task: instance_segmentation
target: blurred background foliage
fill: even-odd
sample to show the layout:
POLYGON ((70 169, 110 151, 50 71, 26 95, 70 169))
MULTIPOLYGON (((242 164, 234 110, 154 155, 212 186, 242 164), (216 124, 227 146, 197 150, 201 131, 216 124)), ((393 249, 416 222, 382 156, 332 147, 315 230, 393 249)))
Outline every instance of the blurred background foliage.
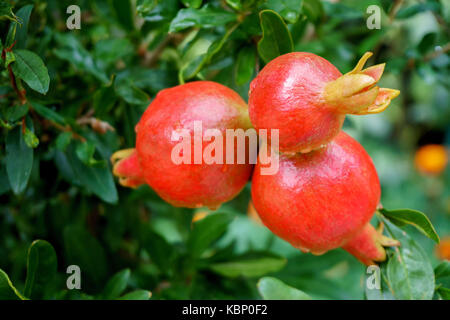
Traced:
MULTIPOLYGON (((388 62, 380 86, 400 89, 402 93, 384 113, 373 116, 348 116, 343 129, 362 143, 374 160, 382 185, 382 202, 385 208, 415 208, 428 214, 442 240, 439 246, 413 229, 408 229, 426 251, 434 267, 441 259, 450 259, 450 171, 446 165, 450 140, 449 73, 449 38, 450 0, 367 0, 320 1, 316 0, 146 0, 42 1, 3 1, 0 5, 1 18, 2 63, 0 78, 0 120, 2 139, 0 148, 0 268, 7 273, 15 287, 28 298, 116 298, 130 291, 128 298, 146 298, 181 299, 262 298, 266 287, 283 285, 268 278, 256 285, 262 275, 272 276, 316 299, 363 299, 365 268, 347 253, 339 249, 318 257, 302 253, 268 232, 248 210, 250 185, 234 200, 222 206, 218 213, 206 216, 207 211, 175 208, 165 203, 146 186, 133 190, 117 187, 110 172, 109 157, 117 149, 135 146, 134 126, 149 103, 159 90, 188 81, 203 79, 216 81, 235 89, 246 100, 250 81, 272 56, 271 45, 258 43, 262 35, 259 12, 268 8, 283 17, 274 22, 278 30, 272 35, 267 30, 266 41, 284 41, 280 50, 309 51, 328 59, 343 72, 350 71, 365 51, 374 52, 369 64, 388 62), (66 269, 70 264, 80 265, 82 273, 82 290, 66 290, 66 269), (81 31, 66 28, 67 7, 73 3, 81 7, 81 31), (379 6, 381 15, 380 29, 369 30, 366 23, 369 5, 379 6), (40 283, 32 285, 30 271, 42 275, 40 283), (36 68, 37 74, 21 68, 24 60, 36 68), (285 34, 283 19, 292 37, 292 49, 285 34), (9 65, 16 76, 16 88, 11 85, 9 65), (40 58, 48 70, 49 80, 45 74, 40 58), (36 255, 48 263, 40 266, 36 255)), ((277 17, 267 13, 268 23, 277 17)), ((0 287, 5 276, 0 273, 0 287)))

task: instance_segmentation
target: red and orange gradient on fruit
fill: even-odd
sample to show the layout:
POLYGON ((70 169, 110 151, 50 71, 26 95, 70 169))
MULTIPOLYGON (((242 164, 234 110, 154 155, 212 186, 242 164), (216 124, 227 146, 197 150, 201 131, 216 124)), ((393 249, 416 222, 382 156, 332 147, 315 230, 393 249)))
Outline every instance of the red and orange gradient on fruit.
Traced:
POLYGON ((305 153, 325 145, 333 139, 340 131, 346 114, 364 115, 382 112, 399 93, 398 90, 377 87, 377 84, 383 74, 385 63, 362 69, 367 60, 372 54, 366 52, 353 70, 343 75, 329 62, 323 58, 314 54, 305 52, 295 52, 280 56, 268 63, 251 83, 249 94, 249 107, 250 119, 256 129, 279 129, 279 151, 286 153, 305 153))
MULTIPOLYGON (((136 148, 119 151, 112 156, 112 161, 114 165, 113 171, 123 186, 134 187, 146 183, 162 198, 174 206, 194 208, 205 206, 214 209, 224 202, 231 200, 240 192, 247 182, 251 174, 253 167, 248 161, 241 165, 236 161, 232 164, 227 164, 225 160, 226 156, 225 147, 223 154, 223 164, 216 163, 208 164, 202 160, 200 164, 196 163, 194 157, 195 153, 193 141, 192 146, 190 163, 175 164, 171 157, 172 151, 179 142, 172 139, 173 132, 177 132, 188 129, 194 142, 194 121, 201 122, 204 136, 206 129, 218 129, 224 136, 227 129, 241 129, 245 130, 252 127, 248 117, 248 109, 246 104, 236 92, 220 84, 209 81, 196 81, 160 91, 144 113, 135 129, 137 134, 136 143, 136 148)), ((209 144, 202 142, 202 155, 209 144)), ((236 157, 238 145, 234 144, 234 154, 236 157)))
POLYGON ((279 171, 274 175, 261 175, 262 164, 257 163, 254 171, 252 183, 252 200, 261 220, 272 232, 301 250, 315 254, 321 254, 341 246, 366 265, 386 259, 386 255, 383 245, 398 245, 396 241, 386 238, 369 223, 379 204, 381 191, 377 173, 370 157, 359 143, 345 133, 341 131, 336 138, 325 147, 305 154, 300 153, 293 155, 279 155, 279 171))

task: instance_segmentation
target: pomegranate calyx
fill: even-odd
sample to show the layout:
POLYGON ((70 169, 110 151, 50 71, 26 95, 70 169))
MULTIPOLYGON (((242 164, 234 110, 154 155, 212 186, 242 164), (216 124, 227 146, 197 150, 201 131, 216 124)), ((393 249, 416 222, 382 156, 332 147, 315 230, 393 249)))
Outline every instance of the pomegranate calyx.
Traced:
POLYGON ((113 174, 119 178, 119 183, 123 186, 132 188, 136 188, 141 185, 145 183, 144 179, 141 176, 141 171, 138 160, 136 150, 137 149, 131 148, 117 151, 111 156, 110 160, 113 166, 113 174))
POLYGON ((373 66, 363 69, 365 63, 372 54, 371 52, 366 52, 353 70, 343 75, 337 79, 326 84, 323 92, 325 103, 333 107, 338 113, 361 115, 379 113, 385 110, 389 105, 392 100, 400 94, 399 90, 384 88, 379 88, 377 84, 381 77, 384 71, 385 65, 384 63, 373 66))

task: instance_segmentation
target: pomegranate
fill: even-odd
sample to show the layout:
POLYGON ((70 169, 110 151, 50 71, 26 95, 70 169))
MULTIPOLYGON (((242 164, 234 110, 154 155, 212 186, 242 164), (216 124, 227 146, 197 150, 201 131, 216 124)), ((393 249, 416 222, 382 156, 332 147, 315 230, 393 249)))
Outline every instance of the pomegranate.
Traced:
MULTIPOLYGON (((112 155, 113 172, 119 179, 120 185, 134 187, 146 183, 162 198, 174 206, 194 208, 204 206, 214 209, 237 195, 249 180, 253 166, 247 161, 241 165, 237 160, 230 164, 225 160, 227 148, 223 147, 223 159, 214 163, 206 163, 202 154, 209 151, 215 156, 210 146, 219 136, 206 136, 208 129, 214 129, 216 134, 226 136, 226 129, 251 129, 247 105, 236 92, 218 83, 207 81, 196 81, 160 91, 144 113, 135 129, 137 136, 135 149, 121 150, 112 155), (185 149, 177 149, 180 143, 180 137, 173 137, 187 131, 187 137, 192 143, 185 149), (174 154, 189 160, 181 163, 174 161, 174 154), (196 123, 200 123, 202 131, 196 130, 196 123), (196 146, 200 145, 200 150, 196 146)), ((236 158, 238 146, 236 142, 232 148, 236 158)))
POLYGON ((279 171, 273 175, 261 175, 263 165, 258 162, 255 168, 252 181, 252 199, 257 212, 263 222, 272 232, 301 250, 315 254, 321 254, 341 246, 365 264, 371 264, 375 261, 382 261, 387 257, 382 246, 398 244, 384 236, 369 223, 380 201, 380 184, 375 168, 370 157, 359 143, 342 131, 325 147, 304 154, 300 153, 293 155, 279 154, 279 171))
POLYGON ((317 55, 305 52, 295 52, 280 56, 268 63, 251 83, 249 94, 249 114, 255 129, 279 129, 279 151, 287 153, 308 152, 324 145, 332 140, 340 131, 346 114, 364 115, 382 112, 400 92, 394 89, 380 88, 376 85, 383 73, 385 64, 380 64, 364 69, 363 66, 372 53, 368 52, 361 59, 353 70, 343 75, 331 63, 317 55))

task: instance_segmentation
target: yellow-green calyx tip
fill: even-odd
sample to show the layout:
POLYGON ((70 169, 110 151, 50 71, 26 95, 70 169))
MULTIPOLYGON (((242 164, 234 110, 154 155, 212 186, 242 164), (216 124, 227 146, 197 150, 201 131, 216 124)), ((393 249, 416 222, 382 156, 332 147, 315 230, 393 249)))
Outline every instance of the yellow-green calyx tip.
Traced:
POLYGON ((384 71, 385 65, 384 63, 372 66, 368 68, 364 69, 363 68, 367 60, 372 56, 372 52, 366 52, 357 64, 353 70, 345 74, 337 79, 326 84, 324 91, 324 97, 325 103, 329 105, 339 113, 361 115, 379 113, 385 110, 389 105, 392 100, 400 94, 399 90, 384 88, 379 88, 377 84, 381 77, 384 71))

